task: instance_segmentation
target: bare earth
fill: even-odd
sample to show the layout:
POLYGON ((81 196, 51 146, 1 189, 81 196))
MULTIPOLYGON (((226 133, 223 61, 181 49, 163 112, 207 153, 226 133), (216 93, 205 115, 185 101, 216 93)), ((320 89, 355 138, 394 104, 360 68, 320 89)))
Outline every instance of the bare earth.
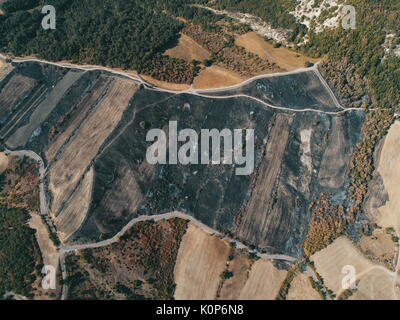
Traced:
POLYGON ((11 64, 5 62, 5 60, 1 59, 0 60, 0 81, 2 80, 14 69, 11 64))
POLYGON ((176 283, 175 299, 180 300, 186 299, 195 300, 215 299, 218 286, 221 280, 219 275, 225 270, 227 260, 230 250, 230 246, 225 242, 207 233, 191 224, 189 224, 187 231, 182 240, 177 259, 174 272, 175 283, 176 283))
POLYGON ((36 231, 36 236, 42 255, 44 265, 51 265, 56 269, 58 268, 59 254, 57 249, 51 240, 48 229, 45 223, 40 215, 36 213, 31 213, 31 218, 29 222, 29 226, 36 231))
POLYGON ((394 283, 393 281, 393 277, 383 270, 376 269, 371 272, 367 273, 361 280, 357 287, 357 291, 348 299, 351 300, 397 300, 396 296, 393 291, 393 287, 394 283))

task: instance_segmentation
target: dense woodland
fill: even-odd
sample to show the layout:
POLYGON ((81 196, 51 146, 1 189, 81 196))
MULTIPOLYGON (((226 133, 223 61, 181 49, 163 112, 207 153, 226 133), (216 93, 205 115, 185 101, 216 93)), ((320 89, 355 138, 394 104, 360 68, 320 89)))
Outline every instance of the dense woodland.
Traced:
MULTIPOLYGON (((42 58, 54 61, 65 59, 75 62, 97 64, 136 70, 153 74, 159 66, 159 55, 167 48, 175 45, 179 37, 179 31, 183 28, 183 23, 163 12, 161 7, 155 7, 153 1, 95 0, 52 0, 45 3, 56 7, 57 21, 56 30, 42 30, 41 25, 42 15, 38 8, 30 12, 23 10, 7 9, 6 3, 2 6, 6 14, 0 17, 0 46, 2 50, 18 56, 35 54, 42 58)), ((180 73, 182 78, 172 78, 172 82, 190 82, 193 77, 195 71, 191 65, 182 60, 172 59, 168 61, 163 60, 169 70, 175 70, 186 71, 180 73)), ((36 7, 37 1, 28 1, 32 7, 36 7)), ((24 9, 30 8, 25 4, 24 9)))
POLYGON ((28 159, 22 159, 12 158, 8 167, 4 173, 0 175, 0 280, 0 299, 7 293, 11 292, 17 294, 27 297, 33 297, 32 288, 33 282, 37 280, 41 272, 42 260, 40 250, 37 243, 34 230, 28 227, 28 221, 30 218, 29 211, 38 211, 39 204, 38 197, 38 177, 37 166, 28 159))
POLYGON ((11 292, 15 294, 19 294, 28 297, 32 297, 32 284, 36 279, 41 270, 39 262, 41 258, 39 249, 36 243, 35 235, 35 231, 31 229, 26 225, 29 218, 27 211, 25 209, 13 208, 8 209, 0 205, 0 252, 1 256, 0 263, 0 299, 7 293, 11 292))

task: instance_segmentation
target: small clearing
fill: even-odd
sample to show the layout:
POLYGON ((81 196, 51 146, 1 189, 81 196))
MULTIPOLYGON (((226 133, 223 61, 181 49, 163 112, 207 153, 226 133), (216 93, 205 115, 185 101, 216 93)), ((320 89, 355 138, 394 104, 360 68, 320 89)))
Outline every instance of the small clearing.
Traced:
POLYGON ((201 46, 194 40, 185 34, 181 34, 178 45, 175 47, 166 51, 165 54, 175 58, 182 59, 188 62, 192 62, 194 60, 202 61, 210 58, 210 52, 201 46))
POLYGON ((236 37, 235 43, 237 46, 244 47, 247 51, 255 54, 259 56, 264 59, 268 60, 273 63, 276 63, 279 67, 288 71, 292 71, 304 67, 306 61, 312 62, 316 62, 319 60, 315 59, 309 58, 293 51, 285 47, 274 48, 272 44, 265 40, 259 35, 255 32, 250 32, 236 37))

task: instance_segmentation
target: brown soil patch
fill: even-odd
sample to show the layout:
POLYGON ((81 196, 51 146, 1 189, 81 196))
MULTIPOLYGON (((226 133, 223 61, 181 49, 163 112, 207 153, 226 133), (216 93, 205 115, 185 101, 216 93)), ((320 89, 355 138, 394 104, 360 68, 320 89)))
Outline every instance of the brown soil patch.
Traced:
POLYGON ((182 34, 176 47, 168 50, 164 53, 172 57, 182 59, 190 63, 192 60, 204 61, 202 60, 210 58, 210 52, 201 46, 194 40, 188 36, 184 34, 182 34))
POLYGON ((193 88, 197 89, 201 89, 218 88, 230 86, 238 84, 246 80, 238 74, 216 65, 210 67, 203 69, 200 73, 195 79, 193 83, 193 88))
POLYGON ((266 41, 259 35, 255 32, 250 32, 245 34, 238 36, 235 41, 236 45, 243 47, 248 51, 257 55, 272 62, 275 62, 279 67, 288 71, 292 71, 300 68, 304 68, 305 61, 316 62, 319 60, 315 59, 309 58, 284 47, 274 48, 272 44, 266 41))

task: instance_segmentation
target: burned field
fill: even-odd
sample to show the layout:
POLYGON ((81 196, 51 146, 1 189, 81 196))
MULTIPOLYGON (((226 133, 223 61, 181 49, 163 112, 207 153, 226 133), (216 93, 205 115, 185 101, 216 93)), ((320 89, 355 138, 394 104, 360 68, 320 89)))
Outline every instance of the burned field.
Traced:
POLYGON ((110 238, 132 219, 142 215, 152 215, 177 211, 186 212, 207 225, 264 251, 298 256, 302 255, 302 243, 307 233, 310 217, 308 206, 325 192, 334 204, 345 204, 349 156, 359 139, 363 114, 357 110, 334 115, 323 112, 338 111, 329 93, 314 73, 307 72, 293 75, 264 78, 231 91, 206 92, 207 97, 188 93, 176 94, 154 90, 130 80, 104 72, 71 70, 38 63, 16 64, 14 69, 0 84, 0 137, 8 148, 33 150, 42 156, 47 166, 46 182, 51 214, 63 243, 80 243, 110 238), (253 129, 255 134, 255 170, 250 176, 235 175, 235 165, 167 165, 150 165, 146 159, 146 150, 153 143, 145 141, 147 132, 153 128, 168 130, 169 121, 177 121, 179 130, 189 128, 198 132, 202 129, 253 129), (4 103, 9 81, 23 82, 12 105, 4 103), (245 96, 229 97, 237 94, 245 94, 285 109, 273 109, 245 96), (316 111, 294 112, 287 109, 312 109, 316 111))
POLYGON ((243 95, 250 96, 265 102, 274 106, 296 110, 301 110, 308 109, 327 112, 336 112, 342 110, 335 105, 332 97, 323 85, 314 70, 298 73, 268 77, 253 80, 242 86, 212 91, 205 90, 200 92, 206 95, 224 97, 228 96, 243 95))

